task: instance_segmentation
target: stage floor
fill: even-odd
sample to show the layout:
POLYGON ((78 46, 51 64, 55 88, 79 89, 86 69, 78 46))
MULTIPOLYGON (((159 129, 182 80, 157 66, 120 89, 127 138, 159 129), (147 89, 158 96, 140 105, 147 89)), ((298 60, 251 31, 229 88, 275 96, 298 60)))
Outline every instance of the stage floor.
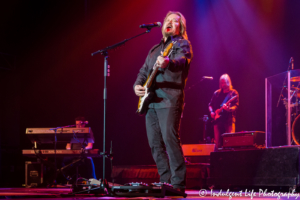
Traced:
POLYGON ((85 199, 89 200, 98 199, 122 200, 129 199, 152 199, 150 200, 158 199, 162 200, 177 199, 203 199, 207 200, 224 199, 232 200, 236 199, 241 200, 251 200, 257 198, 261 200, 284 199, 300 199, 300 194, 296 193, 290 193, 286 192, 278 193, 272 193, 272 191, 257 192, 249 191, 233 192, 225 190, 200 190, 186 190, 187 196, 188 197, 184 198, 179 196, 172 196, 163 198, 149 197, 104 197, 99 195, 97 196, 91 194, 79 195, 67 195, 72 192, 72 188, 0 188, 0 199, 33 199, 37 200, 42 199, 65 199, 63 200, 85 199))

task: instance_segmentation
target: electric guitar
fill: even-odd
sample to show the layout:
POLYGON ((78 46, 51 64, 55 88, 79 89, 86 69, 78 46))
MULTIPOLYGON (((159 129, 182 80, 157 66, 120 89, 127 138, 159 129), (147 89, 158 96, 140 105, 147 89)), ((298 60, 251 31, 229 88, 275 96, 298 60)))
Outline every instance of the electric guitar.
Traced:
MULTIPOLYGON (((153 67, 153 71, 152 72, 148 77, 143 87, 145 87, 145 95, 139 97, 138 108, 138 110, 136 111, 139 115, 143 115, 145 114, 150 103, 153 98, 154 94, 153 92, 150 92, 150 88, 156 75, 159 68, 157 64, 156 63, 153 67)), ((176 41, 175 42, 171 42, 165 49, 162 56, 165 57, 170 55, 172 51, 171 50, 176 41)))
MULTIPOLYGON (((218 118, 222 117, 221 116, 220 112, 221 113, 223 109, 223 105, 222 107, 218 109, 215 111, 215 115, 213 119, 215 122, 218 118)), ((235 100, 237 97, 237 95, 233 97, 224 104, 228 104, 235 100)))

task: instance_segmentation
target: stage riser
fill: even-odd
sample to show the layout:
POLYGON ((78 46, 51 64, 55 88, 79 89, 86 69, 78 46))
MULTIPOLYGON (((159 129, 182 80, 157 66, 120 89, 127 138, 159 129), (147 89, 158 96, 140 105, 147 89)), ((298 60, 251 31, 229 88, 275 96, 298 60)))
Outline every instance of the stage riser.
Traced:
MULTIPOLYGON (((149 166, 114 166, 113 169, 111 177, 115 183, 122 184, 133 182, 139 182, 148 183, 159 182, 159 177, 156 166, 155 165, 151 165, 149 166)), ((197 189, 202 188, 206 186, 206 180, 209 174, 209 164, 193 164, 191 165, 187 165, 187 183, 186 187, 189 189, 197 189)))
POLYGON ((224 178, 208 178, 207 182, 209 185, 220 186, 227 186, 224 188, 226 188, 230 186, 281 186, 296 186, 297 180, 297 178, 290 178, 286 177, 288 178, 230 178, 232 179, 224 178))
POLYGON ((190 163, 210 163, 210 156, 185 156, 186 160, 190 163))
POLYGON ((292 148, 275 148, 256 150, 246 150, 222 152, 215 152, 211 153, 211 165, 210 167, 211 171, 210 176, 207 181, 208 185, 224 185, 231 186, 229 185, 243 186, 292 186, 299 185, 299 150, 296 146, 292 148))

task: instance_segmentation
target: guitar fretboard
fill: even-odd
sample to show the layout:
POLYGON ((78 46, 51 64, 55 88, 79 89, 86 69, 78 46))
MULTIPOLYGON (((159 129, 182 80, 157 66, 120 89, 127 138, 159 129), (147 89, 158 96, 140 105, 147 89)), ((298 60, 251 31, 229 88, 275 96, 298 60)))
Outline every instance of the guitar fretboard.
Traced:
POLYGON ((154 70, 151 74, 149 78, 149 80, 146 85, 147 89, 148 88, 151 86, 155 76, 158 70, 158 68, 155 64, 154 70))

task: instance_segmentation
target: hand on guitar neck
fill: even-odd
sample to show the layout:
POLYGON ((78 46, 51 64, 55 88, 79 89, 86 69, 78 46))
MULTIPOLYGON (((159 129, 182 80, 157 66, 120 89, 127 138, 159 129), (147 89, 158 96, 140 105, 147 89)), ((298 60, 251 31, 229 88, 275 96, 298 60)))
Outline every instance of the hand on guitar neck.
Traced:
POLYGON ((168 66, 169 62, 169 57, 167 56, 163 56, 163 52, 161 52, 161 55, 157 57, 156 64, 158 67, 162 68, 166 68, 168 66))

